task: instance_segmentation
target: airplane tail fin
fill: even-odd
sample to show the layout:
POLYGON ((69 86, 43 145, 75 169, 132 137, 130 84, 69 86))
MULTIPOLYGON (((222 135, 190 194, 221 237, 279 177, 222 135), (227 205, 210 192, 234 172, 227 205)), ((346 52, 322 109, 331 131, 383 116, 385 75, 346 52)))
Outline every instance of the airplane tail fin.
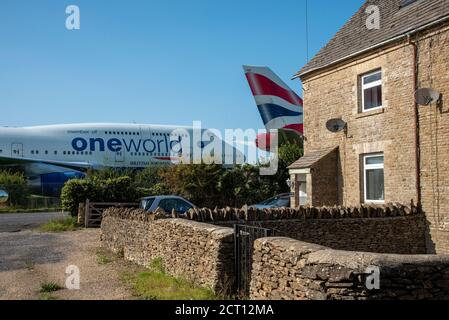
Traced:
POLYGON ((282 130, 293 131, 302 136, 303 134, 303 100, 268 67, 243 66, 245 73, 266 129, 271 130, 281 129, 282 130))

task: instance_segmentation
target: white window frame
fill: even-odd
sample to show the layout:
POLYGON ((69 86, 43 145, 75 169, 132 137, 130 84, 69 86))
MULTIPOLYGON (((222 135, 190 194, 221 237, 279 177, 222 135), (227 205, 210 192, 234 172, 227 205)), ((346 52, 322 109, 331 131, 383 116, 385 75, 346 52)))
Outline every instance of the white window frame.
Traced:
POLYGON ((361 76, 361 84, 362 108, 362 112, 369 112, 375 110, 382 109, 383 107, 383 96, 382 75, 382 70, 378 70, 373 72, 372 72, 361 76), (382 96, 382 101, 381 106, 373 108, 367 109, 365 109, 365 96, 364 92, 366 89, 370 89, 378 86, 382 87, 381 88, 382 96), (377 81, 368 84, 364 84, 364 79, 370 76, 377 74, 377 73, 381 73, 381 79, 377 81))
MULTIPOLYGON (((363 172, 364 182, 363 180, 364 188, 364 202, 366 203, 379 204, 384 204, 386 199, 382 200, 373 200, 367 199, 367 171, 370 170, 382 169, 384 174, 384 182, 385 180, 385 158, 384 153, 378 153, 374 154, 371 154, 363 156, 363 172), (383 157, 383 161, 384 160, 382 164, 367 164, 367 159, 371 158, 375 158, 378 157, 383 157)), ((384 199, 385 197, 385 185, 384 187, 384 199)))

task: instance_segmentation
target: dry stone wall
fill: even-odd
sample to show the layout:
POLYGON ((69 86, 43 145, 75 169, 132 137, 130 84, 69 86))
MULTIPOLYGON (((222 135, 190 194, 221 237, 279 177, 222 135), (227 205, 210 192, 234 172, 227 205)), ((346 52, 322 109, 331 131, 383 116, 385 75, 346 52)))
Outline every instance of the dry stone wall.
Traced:
MULTIPOLYGON (((257 209, 252 207, 234 208, 229 207, 220 209, 198 208, 191 209, 187 213, 187 218, 191 220, 205 222, 245 221, 257 221, 299 219, 338 219, 361 218, 374 218, 399 217, 417 215, 422 213, 421 209, 412 203, 411 206, 393 203, 382 205, 361 205, 350 207, 337 206, 331 207, 325 207, 303 206, 295 208, 257 209)), ((178 216, 173 211, 173 217, 178 216)))
POLYGON ((358 252, 338 251, 321 246, 302 242, 287 238, 266 238, 256 240, 250 293, 251 299, 262 300, 370 300, 384 299, 391 300, 397 299, 412 300, 430 299, 443 300, 449 300, 449 256, 423 255, 390 255, 358 252), (370 267, 378 268, 379 274, 379 286, 373 290, 368 290, 367 283, 375 286, 375 282, 367 278, 370 267))
POLYGON ((362 251, 380 253, 413 254, 426 254, 426 236, 427 225, 425 217, 417 207, 408 207, 393 204, 382 206, 364 206, 348 208, 338 207, 303 207, 295 209, 286 208, 282 209, 257 210, 249 208, 237 209, 197 209, 189 211, 189 219, 208 222, 231 227, 236 223, 248 224, 275 230, 275 236, 289 237, 301 241, 323 245, 334 249, 356 251, 362 251))
POLYGON ((233 229, 200 223, 183 219, 166 219, 165 214, 151 214, 141 210, 111 208, 104 212, 101 229, 101 238, 103 246, 118 254, 122 254, 125 259, 144 266, 150 266, 155 259, 162 258, 166 272, 174 276, 181 276, 199 285, 209 287, 217 293, 229 293, 234 283, 233 236, 233 229))

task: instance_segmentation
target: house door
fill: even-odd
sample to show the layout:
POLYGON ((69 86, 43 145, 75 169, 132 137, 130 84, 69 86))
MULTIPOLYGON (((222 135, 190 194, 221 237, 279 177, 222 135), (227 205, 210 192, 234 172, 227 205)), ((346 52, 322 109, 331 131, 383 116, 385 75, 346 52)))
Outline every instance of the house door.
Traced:
POLYGON ((14 157, 23 157, 23 145, 19 143, 13 143, 11 146, 11 156, 14 157))
POLYGON ((123 163, 125 160, 125 155, 123 150, 119 151, 118 150, 115 154, 115 162, 118 163, 123 163))
POLYGON ((307 190, 307 175, 305 174, 302 174, 298 175, 298 180, 297 182, 299 194, 299 204, 302 206, 306 205, 308 201, 307 190))

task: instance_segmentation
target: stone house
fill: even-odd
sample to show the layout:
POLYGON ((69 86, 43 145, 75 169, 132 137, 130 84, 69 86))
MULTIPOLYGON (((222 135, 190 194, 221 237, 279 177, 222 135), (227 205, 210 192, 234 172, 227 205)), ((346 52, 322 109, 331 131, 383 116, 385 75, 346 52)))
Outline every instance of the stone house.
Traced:
POLYGON ((449 105, 445 102, 449 94, 449 0, 368 0, 331 40, 294 78, 300 78, 303 84, 305 141, 305 155, 290 167, 292 186, 292 207, 307 204, 318 206, 377 204, 396 202, 406 204, 421 203, 429 222, 428 249, 430 253, 449 253, 449 105), (427 105, 419 105, 415 100, 416 90, 429 87, 441 94, 440 99, 427 105), (341 119, 346 125, 343 131, 331 132, 326 125, 330 119, 341 119))

